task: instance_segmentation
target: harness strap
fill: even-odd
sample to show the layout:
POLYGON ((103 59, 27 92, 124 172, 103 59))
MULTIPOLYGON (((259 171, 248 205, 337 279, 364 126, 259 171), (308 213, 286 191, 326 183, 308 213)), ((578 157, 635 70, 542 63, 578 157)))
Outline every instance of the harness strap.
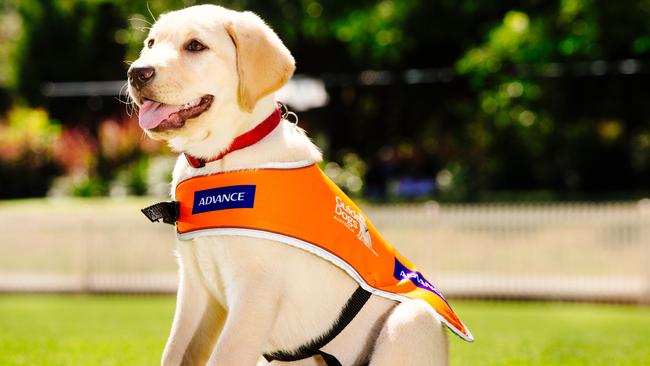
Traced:
POLYGON ((326 353, 323 351, 319 350, 318 352, 317 350, 317 354, 321 356, 327 366, 342 366, 342 365, 338 360, 337 358, 330 354, 326 353))
POLYGON ((345 304, 338 318, 330 330, 317 338, 293 351, 284 351, 282 350, 262 355, 269 363, 275 360, 286 362, 297 361, 312 357, 317 355, 323 358, 327 366, 342 366, 340 362, 333 356, 320 350, 326 345, 345 329, 345 328, 361 310, 370 297, 370 293, 359 286, 345 304))

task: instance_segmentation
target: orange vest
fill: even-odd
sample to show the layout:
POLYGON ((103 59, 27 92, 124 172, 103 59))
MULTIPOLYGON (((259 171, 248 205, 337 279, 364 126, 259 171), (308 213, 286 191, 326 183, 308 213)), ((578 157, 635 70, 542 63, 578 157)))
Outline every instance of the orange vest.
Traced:
POLYGON ((365 289, 373 294, 399 301, 415 298, 422 299, 435 309, 441 321, 464 340, 472 341, 473 337, 438 290, 408 261, 383 239, 371 222, 351 200, 312 161, 301 164, 279 164, 259 169, 230 171, 204 176, 196 176, 180 182, 176 188, 175 195, 180 204, 177 232, 180 240, 188 240, 200 236, 213 236, 235 235, 268 239, 294 246, 317 255, 343 269, 365 289))

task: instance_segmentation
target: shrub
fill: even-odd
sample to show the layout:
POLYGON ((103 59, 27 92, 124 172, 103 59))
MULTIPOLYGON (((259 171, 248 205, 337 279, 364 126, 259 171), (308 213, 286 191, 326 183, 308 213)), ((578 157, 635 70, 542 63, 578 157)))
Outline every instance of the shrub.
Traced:
POLYGON ((53 144, 59 137, 61 133, 61 126, 55 121, 50 119, 47 112, 42 109, 32 109, 21 107, 15 107, 8 112, 5 119, 0 120, 0 198, 13 198, 43 195, 54 177, 59 171, 53 156, 53 144))

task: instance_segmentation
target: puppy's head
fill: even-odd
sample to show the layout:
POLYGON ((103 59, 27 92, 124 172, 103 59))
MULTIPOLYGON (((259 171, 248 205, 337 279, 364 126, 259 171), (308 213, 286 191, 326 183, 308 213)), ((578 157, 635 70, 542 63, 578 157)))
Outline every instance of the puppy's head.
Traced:
POLYGON ((151 138, 168 141, 173 148, 179 151, 194 149, 196 155, 203 157, 225 149, 242 129, 237 123, 242 120, 241 116, 252 113, 258 100, 282 87, 291 76, 295 68, 293 57, 274 32, 255 14, 248 12, 238 12, 212 5, 200 5, 165 14, 154 24, 144 42, 144 46, 138 59, 133 62, 128 72, 130 96, 139 107, 139 124, 151 138))

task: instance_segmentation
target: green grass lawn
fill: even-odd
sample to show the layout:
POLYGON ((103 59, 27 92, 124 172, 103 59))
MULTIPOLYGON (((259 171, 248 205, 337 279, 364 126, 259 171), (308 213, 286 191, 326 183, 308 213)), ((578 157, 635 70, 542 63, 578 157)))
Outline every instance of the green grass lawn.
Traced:
MULTIPOLYGON (((454 307, 475 335, 476 341, 470 345, 451 335, 452 365, 650 365, 650 308, 606 305, 453 301, 454 307)), ((159 359, 171 322, 175 300, 171 297, 55 296, 35 296, 1 295, 0 300, 0 366, 23 365, 159 365, 159 359)))

